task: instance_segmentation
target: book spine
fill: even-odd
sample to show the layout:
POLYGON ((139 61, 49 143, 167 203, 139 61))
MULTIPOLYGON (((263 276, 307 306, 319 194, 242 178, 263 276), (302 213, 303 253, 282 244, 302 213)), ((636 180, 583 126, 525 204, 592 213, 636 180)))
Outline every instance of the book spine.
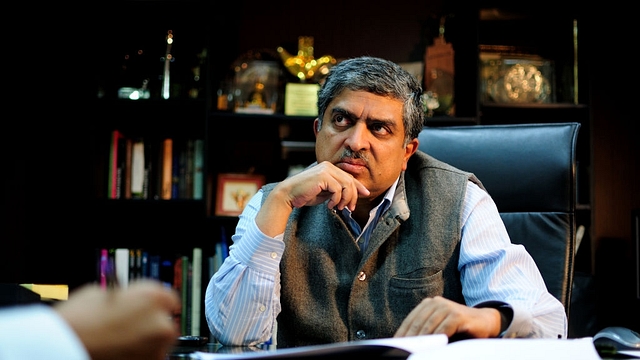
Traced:
POLYGON ((129 278, 129 257, 129 249, 125 248, 117 248, 115 251, 115 264, 116 278, 120 287, 124 288, 128 288, 129 278))
POLYGON ((196 247, 193 249, 191 269, 192 267, 191 296, 191 330, 190 334, 198 336, 200 335, 201 321, 201 306, 203 301, 201 296, 202 290, 202 248, 196 247))
POLYGON ((181 141, 177 150, 174 159, 178 160, 177 161, 177 166, 174 166, 174 187, 177 191, 177 198, 182 199, 186 199, 186 175, 187 161, 186 142, 181 141))
POLYGON ((149 278, 154 279, 160 281, 161 277, 160 271, 161 265, 161 256, 156 254, 149 256, 149 278))
POLYGON ((185 309, 185 313, 186 319, 185 324, 187 335, 195 335, 190 333, 192 326, 192 315, 191 311, 192 295, 192 265, 191 261, 187 260, 186 273, 186 278, 184 278, 185 284, 186 284, 185 288, 186 296, 183 308, 185 309))
POLYGON ((170 137, 163 140, 162 149, 162 161, 161 184, 161 199, 167 200, 172 198, 173 170, 173 141, 170 137))
POLYGON ((117 141, 116 168, 115 191, 114 199, 120 199, 124 198, 125 175, 126 169, 126 142, 127 140, 121 132, 117 141))
POLYGON ((172 288, 181 296, 181 307, 179 315, 175 317, 176 324, 180 330, 181 335, 188 335, 186 329, 186 284, 185 278, 187 273, 184 266, 188 266, 188 259, 184 256, 177 256, 174 263, 174 267, 172 288))
POLYGON ((183 198, 188 199, 193 199, 193 181, 194 169, 193 171, 195 161, 194 156, 194 139, 187 139, 185 149, 184 162, 185 160, 184 181, 184 193, 183 198))
POLYGON ((133 139, 129 138, 124 139, 125 145, 125 153, 123 177, 123 192, 122 197, 125 199, 132 199, 132 187, 131 189, 132 181, 132 171, 133 149, 133 139))
POLYGON ((145 146, 143 138, 138 138, 134 140, 132 147, 131 174, 131 196, 135 199, 143 199, 144 197, 143 190, 144 192, 145 170, 145 146))
POLYGON ((99 264, 100 274, 99 283, 101 288, 106 289, 107 287, 107 275, 109 270, 108 257, 108 250, 103 248, 104 249, 100 249, 100 266, 99 264))
POLYGON ((184 335, 189 335, 188 321, 190 304, 189 303, 189 256, 184 255, 175 260, 177 264, 179 260, 180 265, 176 267, 176 270, 180 271, 180 275, 176 276, 176 278, 180 277, 180 295, 182 302, 182 307, 180 310, 180 332, 184 335), (177 269, 178 267, 181 269, 177 269))
POLYGON ((119 149, 120 149, 120 139, 124 136, 120 131, 116 129, 111 132, 111 137, 109 153, 108 175, 107 190, 108 188, 107 197, 109 199, 118 199, 118 170, 120 161, 119 157, 123 156, 119 149))
POLYGON ((141 277, 144 278, 149 278, 150 276, 150 268, 149 255, 148 251, 144 250, 143 249, 141 256, 141 277))
POLYGON ((192 198, 196 200, 202 200, 204 193, 204 139, 196 139, 194 142, 194 146, 193 155, 194 159, 193 170, 193 193, 192 198))

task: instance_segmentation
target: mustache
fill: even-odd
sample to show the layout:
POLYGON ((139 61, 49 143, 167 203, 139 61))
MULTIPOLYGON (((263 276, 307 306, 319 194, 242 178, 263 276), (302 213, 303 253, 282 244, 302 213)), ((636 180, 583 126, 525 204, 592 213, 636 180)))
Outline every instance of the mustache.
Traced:
POLYGON ((346 148, 345 148, 340 156, 340 161, 350 158, 351 159, 360 159, 368 163, 368 158, 366 154, 364 152, 360 151, 354 151, 350 149, 346 148))

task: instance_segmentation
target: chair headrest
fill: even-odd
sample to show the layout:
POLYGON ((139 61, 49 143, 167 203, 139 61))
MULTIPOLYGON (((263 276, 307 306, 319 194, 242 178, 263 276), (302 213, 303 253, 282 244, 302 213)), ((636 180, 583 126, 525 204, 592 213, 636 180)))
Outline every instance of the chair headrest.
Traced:
POLYGON ((419 136, 419 149, 432 156, 465 171, 473 172, 482 182, 496 203, 501 212, 512 212, 521 209, 540 211, 573 211, 575 207, 576 192, 575 185, 576 170, 575 163, 575 152, 579 123, 483 125, 440 127, 425 127, 419 136))

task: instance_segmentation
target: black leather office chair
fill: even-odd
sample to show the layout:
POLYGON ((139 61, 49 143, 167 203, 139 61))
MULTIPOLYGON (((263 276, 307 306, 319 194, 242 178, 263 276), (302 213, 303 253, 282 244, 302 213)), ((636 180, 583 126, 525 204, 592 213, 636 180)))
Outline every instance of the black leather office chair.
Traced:
POLYGON ((576 143, 580 123, 557 123, 551 124, 481 125, 442 127, 425 127, 419 136, 419 149, 458 168, 475 173, 495 201, 512 241, 524 245, 537 264, 549 291, 563 303, 568 317, 570 308, 574 268, 576 222, 575 218, 576 196, 576 143))

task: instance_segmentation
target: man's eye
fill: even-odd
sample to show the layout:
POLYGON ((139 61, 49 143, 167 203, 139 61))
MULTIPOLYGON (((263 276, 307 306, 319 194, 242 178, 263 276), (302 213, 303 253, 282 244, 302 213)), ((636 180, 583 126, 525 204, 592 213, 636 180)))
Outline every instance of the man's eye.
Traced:
POLYGON ((348 119, 342 115, 336 115, 333 120, 334 124, 335 124, 338 126, 344 126, 348 125, 348 119))
POLYGON ((382 135, 389 133, 388 129, 382 124, 374 124, 370 125, 370 130, 374 133, 382 135))

